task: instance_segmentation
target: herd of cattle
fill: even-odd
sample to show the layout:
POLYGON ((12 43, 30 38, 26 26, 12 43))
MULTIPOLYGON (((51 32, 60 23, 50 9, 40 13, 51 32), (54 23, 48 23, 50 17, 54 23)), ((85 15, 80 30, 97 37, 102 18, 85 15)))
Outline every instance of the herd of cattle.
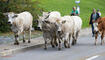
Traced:
MULTIPOLYGON (((53 47, 57 47, 58 45, 58 50, 61 50, 62 46, 61 44, 62 42, 64 43, 64 47, 66 48, 70 48, 70 44, 71 46, 70 41, 72 37, 72 45, 75 45, 77 41, 78 36, 82 26, 82 19, 78 16, 68 16, 70 15, 65 16, 61 16, 61 14, 57 11, 53 11, 51 12, 43 12, 42 16, 39 16, 39 19, 37 20, 38 22, 38 27, 42 30, 43 34, 43 36, 45 43, 45 49, 47 49, 47 44, 50 39, 51 43, 52 48, 53 47)), ((18 14, 16 14, 12 12, 7 13, 3 13, 4 15, 8 17, 8 22, 11 26, 11 29, 14 33, 15 38, 15 42, 14 45, 19 45, 18 39, 19 41, 19 36, 22 32, 23 34, 23 44, 25 41, 25 34, 24 36, 25 31, 28 31, 29 32, 29 36, 28 43, 30 43, 31 36, 31 32, 33 20, 33 16, 28 12, 26 11, 18 14)), ((103 38, 105 27, 105 26, 103 27, 100 25, 105 25, 104 22, 102 24, 101 17, 98 21, 97 19, 98 23, 97 25, 96 23, 93 25, 97 26, 95 28, 96 35, 95 36, 96 40, 95 38, 95 44, 96 44, 98 33, 98 32, 102 34, 102 40, 103 42, 103 38)))

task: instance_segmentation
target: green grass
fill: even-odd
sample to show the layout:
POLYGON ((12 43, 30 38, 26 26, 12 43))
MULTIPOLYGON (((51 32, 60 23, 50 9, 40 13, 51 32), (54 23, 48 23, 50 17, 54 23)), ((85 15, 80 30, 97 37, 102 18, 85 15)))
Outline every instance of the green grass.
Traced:
MULTIPOLYGON (((72 7, 75 6, 76 6, 75 1, 76 0, 37 0, 41 3, 40 6, 41 7, 45 9, 45 11, 58 11, 63 15, 61 16, 68 15, 69 15, 72 10, 72 7)), ((81 14, 80 12, 80 17, 82 18, 83 22, 83 28, 85 28, 89 26, 89 19, 91 12, 92 14, 92 10, 93 8, 100 9, 103 17, 104 15, 105 17, 105 0, 81 0, 80 5, 79 3, 80 9, 81 11, 80 10, 81 14)))
MULTIPOLYGON (((36 38, 40 36, 42 36, 42 32, 40 31, 35 31, 37 30, 33 31, 32 31, 31 35, 32 33, 31 38, 36 38)), ((5 33, 0 33, 0 36, 9 37, 13 37, 14 35, 14 33, 12 32, 9 32, 5 33)), ((25 34, 25 39, 28 39, 29 37, 29 35, 27 31, 25 34)), ((20 36, 20 39, 22 39, 22 35, 24 34, 20 34, 19 38, 20 36)))

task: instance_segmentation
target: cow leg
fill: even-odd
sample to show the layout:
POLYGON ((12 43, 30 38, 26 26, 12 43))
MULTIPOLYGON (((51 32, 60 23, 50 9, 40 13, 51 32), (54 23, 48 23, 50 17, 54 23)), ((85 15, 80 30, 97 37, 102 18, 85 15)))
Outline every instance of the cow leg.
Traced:
POLYGON ((32 42, 30 41, 31 37, 31 26, 29 29, 29 38, 28 43, 32 42))
POLYGON ((53 41, 51 39, 51 44, 52 48, 54 48, 53 41))
POLYGON ((45 42, 45 48, 43 49, 47 50, 47 40, 48 39, 44 38, 45 42))
POLYGON ((57 47, 58 45, 57 40, 55 35, 54 39, 54 43, 57 47))
POLYGON ((69 36, 68 48, 70 48, 70 44, 71 34, 69 36))
POLYGON ((15 40, 14 45, 19 45, 19 41, 18 43, 19 38, 18 35, 15 35, 15 40))
POLYGON ((68 41, 64 40, 64 45, 66 49, 67 47, 67 42, 68 41))
POLYGON ((104 32, 103 30, 101 37, 101 45, 103 45, 103 40, 104 36, 104 32))
POLYGON ((98 34, 97 32, 95 35, 95 46, 97 44, 97 40, 98 34))
POLYGON ((69 35, 68 32, 65 36, 64 40, 64 44, 65 48, 68 48, 68 39, 69 35))
POLYGON ((76 36, 75 45, 77 42, 78 37, 79 35, 79 31, 76 32, 76 36))
POLYGON ((73 40, 72 41, 72 45, 75 45, 75 39, 76 41, 74 34, 72 36, 73 40))
POLYGON ((59 42, 58 50, 61 50, 61 39, 58 40, 59 42))
POLYGON ((53 37, 51 40, 52 49, 53 48, 55 48, 54 41, 53 37))
POLYGON ((25 31, 23 31, 23 43, 25 43, 25 31))
POLYGON ((77 31, 76 34, 76 39, 77 39, 79 35, 79 31, 77 31))

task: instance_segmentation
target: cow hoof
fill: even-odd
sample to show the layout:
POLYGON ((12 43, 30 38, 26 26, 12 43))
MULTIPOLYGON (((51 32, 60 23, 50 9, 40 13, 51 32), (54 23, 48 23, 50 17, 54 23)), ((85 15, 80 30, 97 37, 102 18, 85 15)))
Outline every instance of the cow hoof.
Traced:
POLYGON ((100 44, 103 45, 103 43, 100 44))
POLYGON ((25 43, 25 40, 23 40, 23 43, 25 43))
POLYGON ((66 46, 65 44, 65 48, 69 48, 66 46))
POLYGON ((76 41, 75 40, 74 45, 76 45, 76 41))
POLYGON ((73 42, 72 45, 75 45, 73 42))
POLYGON ((17 43, 14 43, 14 45, 17 45, 17 43))
POLYGON ((64 41, 64 44, 65 48, 69 48, 67 46, 67 41, 64 41))
POLYGON ((97 43, 93 44, 96 45, 96 44, 97 43))
POLYGON ((72 41, 72 45, 75 45, 74 41, 73 43, 72 41))
POLYGON ((66 43, 65 45, 64 43, 65 48, 68 48, 66 43))
POLYGON ((14 45, 19 45, 19 43, 14 43, 14 45))
POLYGON ((68 47, 69 48, 70 48, 69 44, 68 47))
POLYGON ((75 39, 72 43, 72 45, 76 45, 76 41, 75 39))
POLYGON ((28 43, 31 43, 29 40, 28 43))
POLYGON ((55 42, 55 45, 58 46, 58 44, 59 43, 55 42))
POLYGON ((47 48, 44 48, 44 50, 47 50, 47 48))
POLYGON ((62 48, 58 48, 59 52, 61 49, 62 48))
POLYGON ((52 44, 52 48, 55 48, 54 44, 53 46, 52 44))
POLYGON ((58 46, 58 43, 56 43, 56 46, 58 46))

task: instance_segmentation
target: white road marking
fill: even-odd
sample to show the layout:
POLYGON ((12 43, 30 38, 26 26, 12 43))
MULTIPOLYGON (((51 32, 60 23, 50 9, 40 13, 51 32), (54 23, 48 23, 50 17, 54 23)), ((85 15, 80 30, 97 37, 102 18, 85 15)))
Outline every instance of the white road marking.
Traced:
POLYGON ((85 60, 92 60, 100 56, 101 55, 95 55, 97 56, 93 56, 85 60))

